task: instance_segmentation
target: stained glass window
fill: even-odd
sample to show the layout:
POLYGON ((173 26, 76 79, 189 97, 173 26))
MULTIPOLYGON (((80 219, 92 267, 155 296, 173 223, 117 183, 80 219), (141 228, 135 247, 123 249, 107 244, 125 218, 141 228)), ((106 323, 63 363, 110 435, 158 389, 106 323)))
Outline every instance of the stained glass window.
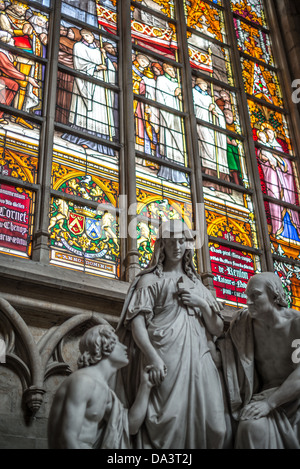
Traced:
POLYGON ((291 306, 300 308, 300 223, 298 149, 293 136, 295 131, 282 80, 282 68, 276 44, 272 43, 267 4, 262 0, 134 0, 130 1, 116 0, 42 0, 21 2, 14 0, 0 4, 0 253, 36 260, 40 247, 37 237, 48 233, 49 241, 43 241, 52 268, 64 268, 78 273, 125 280, 133 251, 142 269, 149 264, 160 222, 172 219, 184 220, 191 229, 195 229, 200 202, 206 222, 204 246, 199 246, 194 264, 200 266, 207 285, 216 291, 217 298, 234 307, 246 304, 245 286, 252 275, 263 270, 274 270, 282 280, 291 306), (120 200, 129 194, 136 206, 125 217, 135 216, 136 238, 133 243, 123 239, 124 222, 120 200), (55 32, 52 25, 60 25, 55 32))
POLYGON ((246 251, 237 250, 215 243, 211 243, 209 247, 212 269, 214 276, 214 286, 216 290, 217 297, 225 300, 227 304, 233 305, 245 305, 247 301, 247 297, 245 291, 248 281, 255 273, 260 272, 260 264, 258 256, 256 256, 246 251))
POLYGON ((158 230, 159 224, 164 221, 175 219, 179 219, 183 221, 191 228, 194 220, 193 213, 191 192, 189 184, 183 184, 174 182, 180 175, 188 180, 188 174, 180 173, 176 170, 170 167, 162 166, 158 169, 150 170, 146 159, 139 162, 137 157, 137 199, 138 229, 137 240, 141 266, 146 267, 151 257, 158 230))

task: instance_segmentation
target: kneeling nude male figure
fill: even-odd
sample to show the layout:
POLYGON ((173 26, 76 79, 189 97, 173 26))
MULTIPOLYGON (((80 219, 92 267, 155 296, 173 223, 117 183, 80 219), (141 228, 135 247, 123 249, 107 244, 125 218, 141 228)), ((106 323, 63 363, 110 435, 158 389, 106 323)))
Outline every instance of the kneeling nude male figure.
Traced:
POLYGON ((116 395, 108 385, 109 381, 118 370, 128 364, 127 347, 120 342, 112 327, 107 325, 99 325, 90 329, 85 333, 80 342, 81 355, 78 360, 79 369, 70 375, 60 386, 54 398, 49 417, 48 434, 49 449, 90 449, 94 448, 109 449, 130 448, 130 435, 137 432, 145 417, 150 393, 152 386, 149 380, 149 375, 146 368, 141 375, 141 382, 137 396, 129 411, 123 407, 116 395))

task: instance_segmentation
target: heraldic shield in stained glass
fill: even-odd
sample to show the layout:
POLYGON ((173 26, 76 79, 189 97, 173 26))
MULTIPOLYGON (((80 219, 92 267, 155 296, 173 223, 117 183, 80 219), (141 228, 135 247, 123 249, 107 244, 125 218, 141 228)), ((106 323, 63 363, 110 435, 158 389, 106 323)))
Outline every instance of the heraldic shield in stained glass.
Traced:
POLYGON ((115 214, 110 210, 93 210, 85 206, 80 206, 71 202, 67 202, 62 199, 53 199, 51 206, 51 213, 49 229, 52 249, 51 251, 53 263, 85 272, 117 278, 119 275, 119 246, 117 220, 115 214))

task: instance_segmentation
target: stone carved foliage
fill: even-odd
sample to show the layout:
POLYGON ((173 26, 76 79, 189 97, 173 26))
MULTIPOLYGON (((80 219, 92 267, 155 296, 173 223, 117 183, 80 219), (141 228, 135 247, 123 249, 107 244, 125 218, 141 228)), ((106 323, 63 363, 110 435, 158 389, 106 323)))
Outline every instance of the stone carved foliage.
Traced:
POLYGON ((61 325, 52 327, 36 342, 29 328, 23 319, 13 306, 6 300, 0 297, 0 337, 5 343, 6 355, 5 359, 6 365, 14 371, 20 378, 23 389, 23 397, 26 404, 34 415, 39 409, 43 400, 43 396, 45 392, 44 385, 45 380, 50 376, 58 373, 69 374, 72 370, 65 361, 63 355, 63 341, 73 331, 79 328, 84 332, 89 326, 97 324, 109 324, 97 313, 91 313, 77 314, 67 320, 61 325))

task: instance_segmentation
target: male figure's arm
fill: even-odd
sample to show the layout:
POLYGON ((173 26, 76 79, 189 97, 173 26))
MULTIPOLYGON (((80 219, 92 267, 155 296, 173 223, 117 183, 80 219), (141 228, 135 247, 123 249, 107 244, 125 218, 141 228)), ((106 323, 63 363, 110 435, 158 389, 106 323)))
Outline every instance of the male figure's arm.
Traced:
POLYGON ((267 400, 271 409, 271 410, 284 404, 290 402, 294 401, 295 399, 299 399, 300 395, 300 363, 296 368, 281 385, 267 400))
MULTIPOLYGON (((260 418, 266 416, 274 409, 280 406, 300 398, 300 363, 298 364, 293 364, 294 369, 276 390, 265 399, 259 401, 251 402, 242 410, 240 417, 241 420, 260 418)), ((295 332, 293 332, 297 337, 297 331, 300 338, 300 320, 297 318, 289 324, 289 328, 295 332)), ((285 348, 291 350, 291 344, 288 337, 285 340, 285 348)), ((281 353, 277 349, 274 353, 281 353)), ((292 355, 290 359, 292 360, 292 355)))
POLYGON ((132 320, 131 327, 133 337, 136 344, 142 352, 144 354, 147 365, 152 365, 152 368, 149 373, 152 384, 159 385, 163 381, 165 377, 167 372, 166 367, 163 361, 151 343, 146 326, 144 315, 140 313, 132 320))
POLYGON ((140 427, 145 419, 147 411, 150 393, 153 385, 150 383, 149 372, 152 366, 148 366, 142 371, 140 384, 136 398, 128 413, 129 427, 129 433, 134 436, 138 431, 140 427))

